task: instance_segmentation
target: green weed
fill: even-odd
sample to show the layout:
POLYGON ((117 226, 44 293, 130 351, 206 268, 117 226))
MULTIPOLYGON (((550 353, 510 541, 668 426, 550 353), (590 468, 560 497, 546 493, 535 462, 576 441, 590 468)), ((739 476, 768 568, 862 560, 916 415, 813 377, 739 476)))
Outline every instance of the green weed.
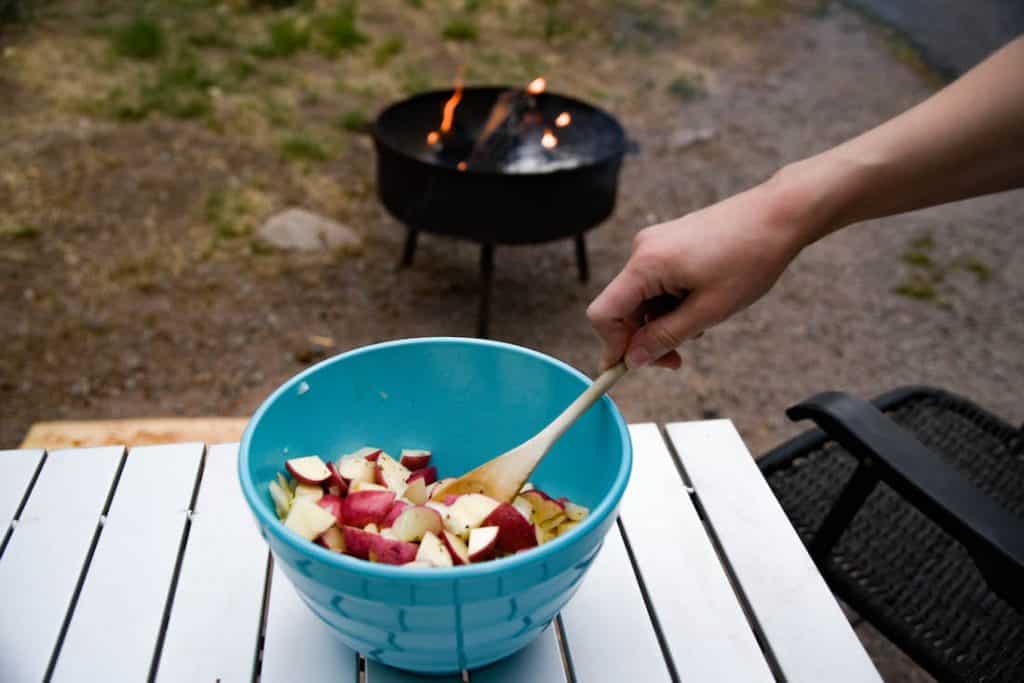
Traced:
POLYGON ((902 257, 903 261, 909 265, 920 267, 929 268, 935 265, 930 256, 922 251, 909 251, 904 253, 902 257))
POLYGON ((142 83, 134 97, 126 97, 122 89, 115 89, 108 98, 115 117, 124 120, 141 120, 156 111, 172 117, 186 119, 197 118, 210 113, 211 105, 208 90, 218 82, 194 53, 182 52, 172 61, 162 64, 153 78, 142 83))
POLYGON ((310 34, 308 28, 301 26, 294 18, 283 18, 270 21, 266 26, 267 36, 267 42, 251 47, 250 52, 255 56, 266 59, 283 58, 292 56, 308 47, 310 40, 310 34))
POLYGON ((304 134, 295 134, 281 141, 280 149, 282 154, 289 159, 299 161, 324 161, 328 159, 329 155, 326 149, 317 141, 304 134))
POLYGON ((366 114, 360 110, 351 110, 341 115, 338 120, 338 125, 345 130, 352 132, 363 133, 367 132, 370 127, 370 121, 366 114))
POLYGON ((374 63, 378 66, 382 66, 388 63, 394 57, 403 51, 404 47, 404 39, 400 36, 391 36, 375 48, 374 53, 374 63))
POLYGON ((449 20, 442 29, 442 36, 445 40, 449 40, 461 42, 472 42, 478 40, 478 30, 476 25, 473 21, 466 17, 456 17, 449 20))
POLYGON ((929 235, 924 235, 913 240, 908 244, 915 249, 926 250, 934 248, 935 244, 935 240, 929 235))
POLYGON ((231 239, 243 236, 248 233, 249 227, 239 218, 247 212, 248 207, 244 199, 236 193, 231 193, 221 190, 214 190, 209 193, 205 203, 204 212, 206 220, 213 228, 217 238, 231 239))
POLYGON ((980 260, 974 257, 967 257, 959 266, 964 270, 974 273, 979 282, 986 282, 992 279, 993 273, 992 268, 980 260))
POLYGON ((367 36, 358 30, 356 23, 356 8, 354 3, 343 3, 333 11, 318 17, 318 24, 321 32, 330 47, 337 50, 351 50, 369 41, 367 36))
POLYGON ((158 58, 164 53, 166 45, 166 39, 160 25, 154 20, 143 17, 138 17, 129 23, 115 30, 111 39, 114 52, 119 56, 142 60, 152 60, 158 58))
POLYGON ((893 291, 899 295, 918 300, 929 301, 935 301, 938 297, 938 293, 933 284, 927 280, 917 277, 913 277, 896 286, 893 291))
POLYGON ((687 101, 698 99, 705 97, 707 93, 703 76, 698 73, 689 73, 681 75, 670 81, 667 87, 667 91, 672 95, 682 100, 687 101))
POLYGON ((412 65, 408 65, 399 75, 399 85, 403 92, 407 94, 412 94, 430 89, 432 85, 432 80, 430 75, 427 71, 412 65))
POLYGON ((0 238, 5 238, 25 240, 38 238, 41 234, 41 230, 36 226, 24 224, 4 224, 0 226, 0 238))

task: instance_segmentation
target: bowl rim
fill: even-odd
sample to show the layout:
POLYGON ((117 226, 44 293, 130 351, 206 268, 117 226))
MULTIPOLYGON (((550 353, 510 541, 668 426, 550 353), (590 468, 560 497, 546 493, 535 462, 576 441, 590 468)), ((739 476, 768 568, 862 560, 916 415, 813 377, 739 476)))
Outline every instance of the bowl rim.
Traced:
POLYGON ((302 371, 284 382, 254 412, 245 429, 238 451, 238 474, 244 498, 260 524, 282 542, 301 553, 309 553, 318 560, 337 569, 349 570, 376 578, 437 581, 450 581, 461 578, 469 579, 492 574, 497 571, 512 570, 546 560, 575 540, 593 531, 615 510, 626 488, 632 467, 632 448, 628 428, 622 415, 608 394, 599 399, 607 403, 619 435, 623 458, 610 488, 586 518, 569 532, 530 551, 491 561, 448 568, 414 568, 370 562, 331 551, 301 537, 287 529, 261 498, 249 473, 249 452, 255 426, 273 403, 282 395, 322 368, 357 356, 387 348, 427 344, 457 344, 473 346, 487 346, 527 355, 559 368, 589 385, 593 381, 581 372, 564 362, 535 350, 504 342, 466 337, 416 337, 383 342, 360 347, 324 360, 302 371))

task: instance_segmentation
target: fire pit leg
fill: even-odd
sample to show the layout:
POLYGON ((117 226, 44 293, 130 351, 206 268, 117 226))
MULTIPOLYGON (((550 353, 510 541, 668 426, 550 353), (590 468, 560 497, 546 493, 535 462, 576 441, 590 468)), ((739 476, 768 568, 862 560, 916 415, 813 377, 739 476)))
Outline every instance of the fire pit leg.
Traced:
POLYGON ((404 247, 403 252, 399 266, 399 268, 404 268, 412 265, 413 259, 417 244, 418 231, 410 228, 407 232, 407 236, 404 247))
POLYGON ((494 244, 482 244, 480 258, 480 297, 478 319, 477 337, 487 338, 489 323, 489 304, 493 277, 494 255, 494 244))
POLYGON ((575 236, 575 247, 579 278, 580 282, 585 283, 589 280, 589 269, 587 259, 584 235, 581 233, 575 236))

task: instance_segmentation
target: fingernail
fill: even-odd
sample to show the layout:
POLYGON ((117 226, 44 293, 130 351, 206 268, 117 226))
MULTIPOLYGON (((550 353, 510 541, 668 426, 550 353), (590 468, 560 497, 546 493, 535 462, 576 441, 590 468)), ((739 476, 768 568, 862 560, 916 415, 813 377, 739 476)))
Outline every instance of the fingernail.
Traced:
POLYGON ((653 359, 652 355, 646 348, 638 347, 629 351, 626 357, 627 366, 631 368, 642 367, 651 363, 653 359))

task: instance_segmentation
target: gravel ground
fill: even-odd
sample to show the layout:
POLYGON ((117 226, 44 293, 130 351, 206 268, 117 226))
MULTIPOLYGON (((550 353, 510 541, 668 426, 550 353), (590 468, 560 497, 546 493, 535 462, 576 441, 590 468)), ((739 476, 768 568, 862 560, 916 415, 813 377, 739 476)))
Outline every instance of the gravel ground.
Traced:
MULTIPOLYGON (((203 126, 158 119, 126 126, 67 114, 54 126, 45 118, 47 95, 7 72, 0 85, 19 96, 0 103, 0 117, 17 133, 0 145, 0 205, 64 207, 35 240, 0 236, 0 319, 5 320, 5 350, 0 359, 0 443, 11 448, 34 420, 174 415, 247 415, 280 382, 319 357, 381 340, 426 335, 471 335, 475 329, 477 252, 473 246, 424 236, 413 268, 395 272, 404 232, 373 200, 369 141, 355 139, 345 159, 314 173, 291 173, 255 143, 227 142, 203 126), (256 169, 273 179, 261 189, 275 206, 299 204, 341 217, 366 235, 366 247, 356 256, 263 254, 227 250, 196 258, 197 222, 192 220, 209 184, 256 169), (309 335, 331 337, 335 346, 323 349, 309 335), (332 194, 334 180, 346 190, 343 198, 332 194)), ((765 299, 686 347, 681 372, 646 370, 626 378, 612 393, 628 420, 661 422, 721 416, 733 419, 754 454, 762 452, 801 429, 786 422, 783 408, 819 390, 842 389, 869 396, 908 382, 934 384, 965 394, 1012 421, 1024 421, 1017 385, 1024 372, 1024 194, 1017 191, 855 226, 805 251, 765 299)), ((646 225, 692 211, 758 182, 786 162, 820 151, 909 107, 932 92, 936 83, 877 26, 835 3, 826 10, 773 13, 760 24, 726 19, 679 37, 679 64, 702 63, 707 97, 686 100, 632 87, 645 79, 666 81, 677 42, 657 43, 652 53, 569 55, 609 82, 610 109, 620 117, 640 150, 625 163, 616 215, 589 235, 591 283, 576 282, 571 242, 498 250, 491 336, 546 352, 592 373, 600 350, 585 318, 585 307, 625 261, 633 233, 646 225), (712 134, 706 141, 682 145, 694 130, 712 134)), ((859 630, 889 681, 927 680, 862 625, 859 630)), ((18 49, 52 68, 72 71, 76 64, 18 44, 18 49)))

